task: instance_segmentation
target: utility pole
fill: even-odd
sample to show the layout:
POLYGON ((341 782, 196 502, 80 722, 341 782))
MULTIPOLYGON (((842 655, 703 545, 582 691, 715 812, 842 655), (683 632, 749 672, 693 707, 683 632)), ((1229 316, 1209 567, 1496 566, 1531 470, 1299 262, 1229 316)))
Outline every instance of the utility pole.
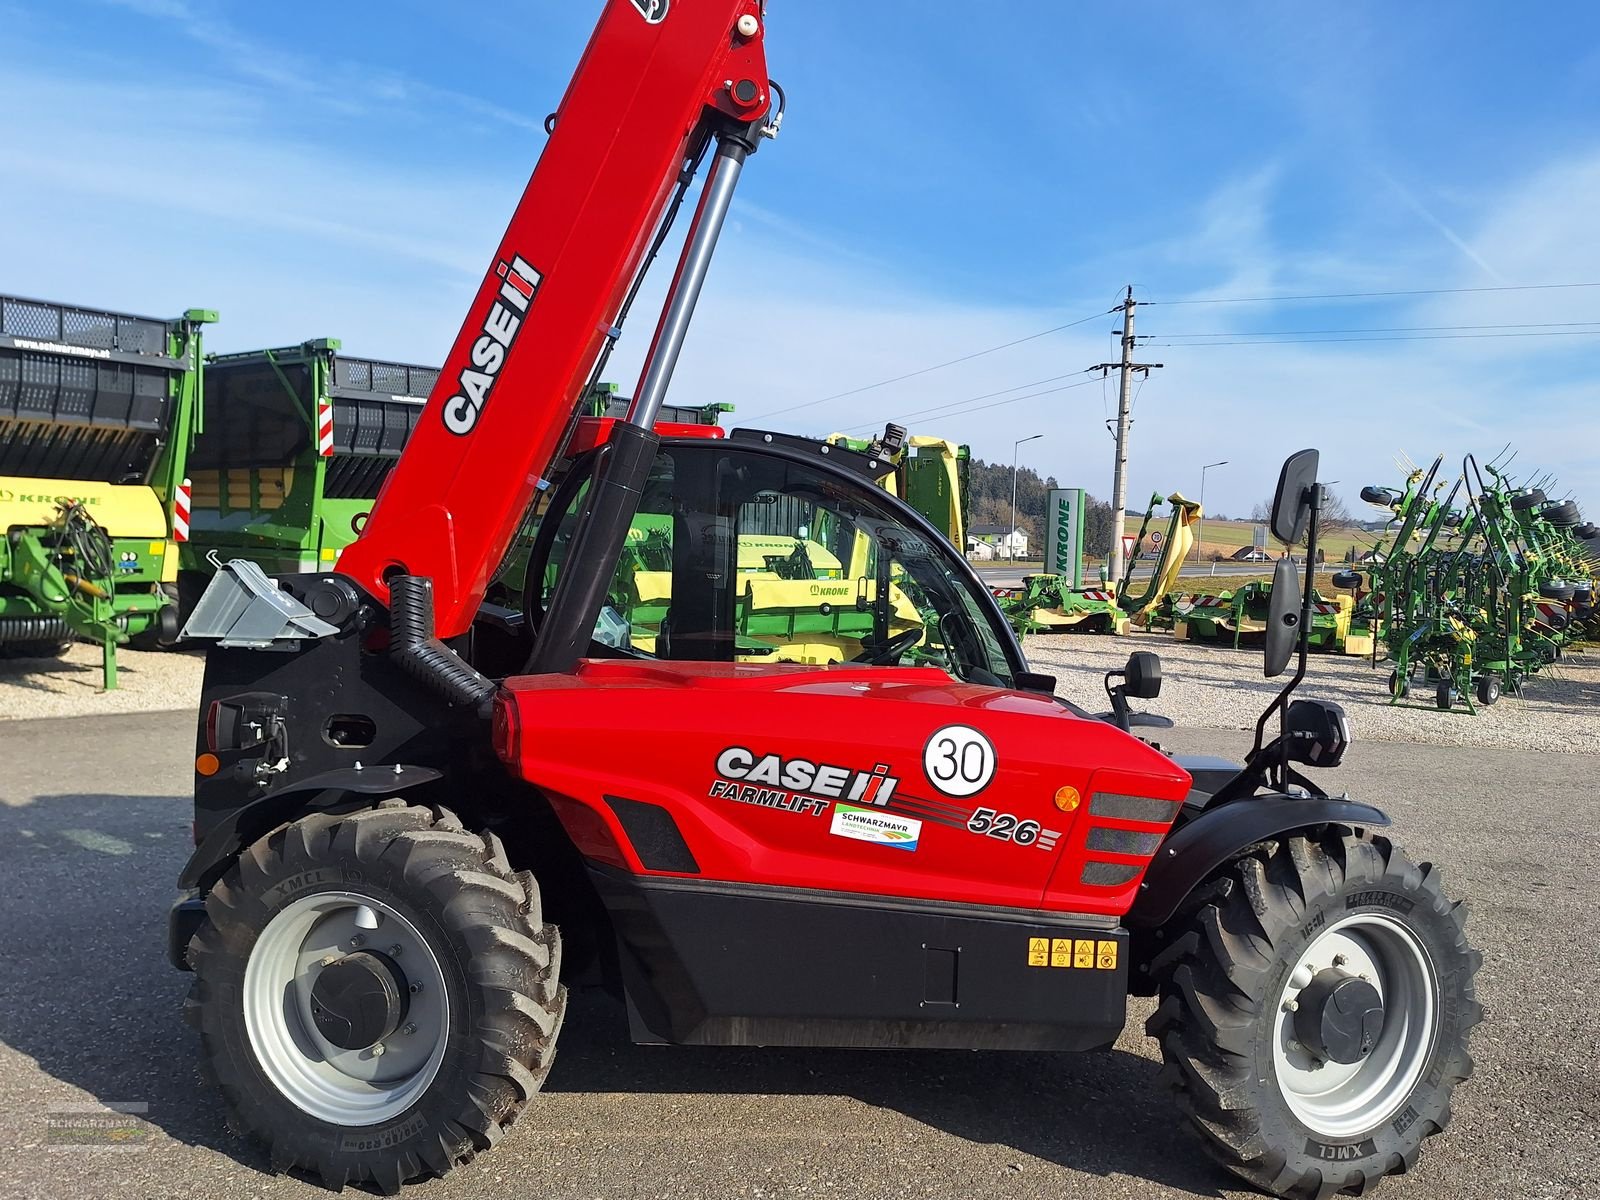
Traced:
POLYGON ((1119 401, 1115 435, 1116 447, 1112 498, 1113 522, 1110 552, 1110 580, 1114 587, 1123 575, 1123 539, 1125 527, 1126 475, 1133 375, 1139 372, 1147 376, 1150 370, 1163 367, 1160 363, 1149 364, 1133 362, 1135 344, 1134 319, 1136 304, 1129 284, 1123 304, 1119 306, 1124 315, 1120 363, 1098 363, 1089 370, 1100 370, 1103 376, 1113 368, 1120 372, 1119 401))

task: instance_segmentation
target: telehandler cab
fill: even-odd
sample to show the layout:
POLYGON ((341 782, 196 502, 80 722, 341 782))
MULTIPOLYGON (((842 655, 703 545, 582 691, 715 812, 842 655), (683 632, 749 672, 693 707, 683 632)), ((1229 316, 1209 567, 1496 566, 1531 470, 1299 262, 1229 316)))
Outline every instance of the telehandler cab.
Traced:
MULTIPOLYGON (((1279 1196, 1322 1196, 1410 1168, 1468 1072, 1477 958, 1432 866, 1414 864, 1384 837, 1381 811, 1319 789, 1300 769, 1338 765, 1350 737, 1338 706, 1289 696, 1306 671, 1305 611, 1292 573, 1275 585, 1268 675, 1299 649, 1299 671, 1262 718, 1246 764, 1175 759, 1129 734, 1128 699, 1153 695, 1158 675, 1140 659, 1113 688, 1113 724, 1054 696, 1054 680, 1032 672, 988 591, 938 530, 876 483, 872 456, 771 432, 696 437, 655 423, 741 169, 783 113, 765 61, 766 11, 757 0, 611 0, 558 111, 543 155, 411 439, 337 572, 267 577, 254 563, 226 563, 190 616, 186 636, 210 641, 195 754, 195 844, 170 921, 170 956, 195 974, 189 1007, 205 1063, 238 1122, 268 1146, 274 1166, 393 1191, 490 1148, 538 1092, 551 1065, 571 988, 595 982, 622 994, 635 1040, 679 1044, 1086 1050, 1109 1046, 1122 1030, 1129 993, 1161 997, 1151 1022, 1181 1106, 1223 1164, 1279 1196), (850 577, 813 577, 817 607, 858 613, 850 662, 824 667, 775 661, 773 645, 741 636, 740 607, 770 564, 740 562, 741 533, 827 543, 850 577), (627 420, 573 419, 702 161, 709 172, 627 420), (544 505, 522 614, 480 603, 530 504, 559 475, 544 505), (639 629, 613 604, 619 563, 652 562, 653 616, 639 629), (621 553, 637 524, 657 540, 649 555, 621 553)), ((1272 526, 1287 541, 1314 527, 1321 493, 1310 451, 1285 466, 1272 526)))

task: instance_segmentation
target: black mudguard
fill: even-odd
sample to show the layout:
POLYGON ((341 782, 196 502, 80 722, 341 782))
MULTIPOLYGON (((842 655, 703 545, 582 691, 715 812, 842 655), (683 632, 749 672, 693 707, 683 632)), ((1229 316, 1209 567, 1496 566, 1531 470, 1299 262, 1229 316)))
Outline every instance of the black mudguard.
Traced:
POLYGON ((1167 923, 1197 886, 1220 867, 1254 844, 1298 829, 1334 823, 1356 827, 1386 827, 1392 822, 1380 809, 1343 798, 1260 795, 1207 808, 1170 835, 1146 872, 1142 888, 1124 923, 1131 930, 1153 930, 1167 923))
POLYGON ((375 796, 387 797, 442 778, 442 772, 426 766, 384 765, 367 768, 342 768, 323 772, 288 784, 234 810, 214 824, 186 863, 179 881, 180 889, 206 891, 230 866, 245 846, 306 810, 331 811, 349 803, 353 797, 358 805, 370 804, 375 796))

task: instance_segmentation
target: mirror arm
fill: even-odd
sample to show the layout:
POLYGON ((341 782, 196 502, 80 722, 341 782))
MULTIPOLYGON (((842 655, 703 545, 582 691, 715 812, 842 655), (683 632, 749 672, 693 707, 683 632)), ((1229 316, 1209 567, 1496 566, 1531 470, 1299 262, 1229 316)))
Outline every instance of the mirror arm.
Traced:
POLYGON ((1282 754, 1278 772, 1279 786, 1290 772, 1287 718, 1288 699, 1308 672, 1310 625, 1313 606, 1312 594, 1315 578, 1315 557, 1317 549, 1318 529, 1323 493, 1322 485, 1315 483, 1309 489, 1310 516, 1308 520, 1305 574, 1300 617, 1297 671, 1258 719, 1252 755, 1260 753, 1263 747, 1266 724, 1275 711, 1279 714, 1282 754))
POLYGON ((1104 687, 1112 707, 1112 713, 1115 725, 1126 732, 1131 732, 1130 709, 1123 685, 1113 687, 1111 682, 1112 678, 1125 676, 1125 670, 1113 670, 1106 673, 1104 679, 1104 687))
POLYGON ((1313 610, 1313 596, 1320 517, 1324 490, 1320 482, 1313 482, 1309 490, 1310 514, 1307 536, 1305 574, 1299 635, 1299 655, 1296 673, 1286 686, 1280 698, 1280 732, 1283 742, 1281 769, 1284 781, 1293 774, 1290 764, 1290 740, 1287 719, 1288 696, 1303 681, 1308 669, 1311 619, 1313 610))

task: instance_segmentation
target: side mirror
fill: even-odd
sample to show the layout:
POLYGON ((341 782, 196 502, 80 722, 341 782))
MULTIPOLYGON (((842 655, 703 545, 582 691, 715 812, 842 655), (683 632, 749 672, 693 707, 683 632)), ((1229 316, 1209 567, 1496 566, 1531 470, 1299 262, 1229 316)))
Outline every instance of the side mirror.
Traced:
POLYGON ((1283 673, 1299 641, 1302 606, 1302 590, 1298 571, 1291 559, 1281 558, 1275 565, 1265 638, 1264 671, 1265 678, 1275 678, 1283 673))
POLYGON ((1153 699, 1159 696, 1162 684, 1162 669, 1159 656, 1152 652, 1134 652, 1130 656, 1124 671, 1124 686, 1126 696, 1136 699, 1153 699))
POLYGON ((1319 452, 1314 449, 1306 449, 1291 455, 1284 463, 1273 499, 1270 527, 1274 537, 1284 543, 1294 546, 1304 539, 1311 510, 1310 490, 1315 486, 1319 465, 1319 452))

